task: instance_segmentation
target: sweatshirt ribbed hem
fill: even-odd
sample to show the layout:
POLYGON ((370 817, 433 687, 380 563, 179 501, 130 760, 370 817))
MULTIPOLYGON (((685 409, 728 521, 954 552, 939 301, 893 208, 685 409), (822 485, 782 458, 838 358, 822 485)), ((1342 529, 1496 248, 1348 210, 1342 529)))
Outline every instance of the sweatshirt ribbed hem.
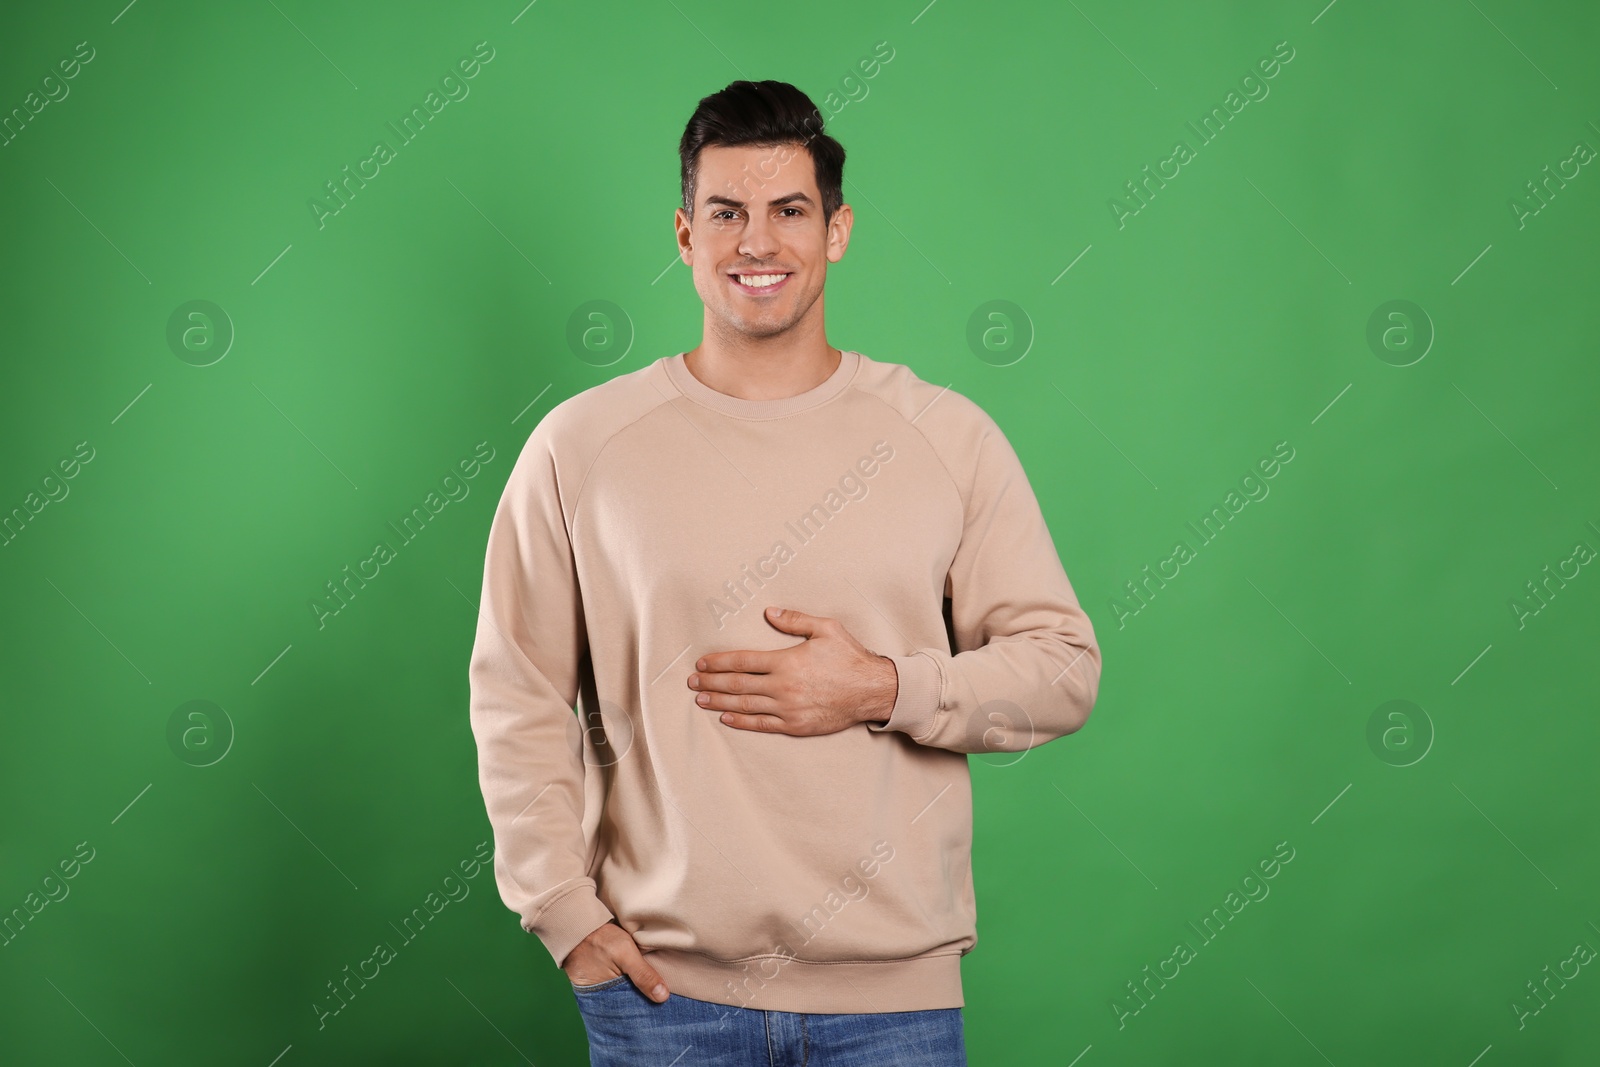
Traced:
POLYGON ((771 955, 727 963, 698 953, 673 949, 657 949, 645 954, 644 959, 662 975, 671 993, 704 1001, 755 1010, 780 1010, 792 1012, 857 1014, 964 1007, 959 950, 892 961, 818 963, 771 955))

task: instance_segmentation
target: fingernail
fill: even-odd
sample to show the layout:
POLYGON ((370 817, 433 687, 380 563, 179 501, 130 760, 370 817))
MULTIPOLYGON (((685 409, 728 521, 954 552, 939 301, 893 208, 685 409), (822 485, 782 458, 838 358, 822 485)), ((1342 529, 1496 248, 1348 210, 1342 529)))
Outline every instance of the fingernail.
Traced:
POLYGON ((666 999, 667 991, 664 985, 659 984, 654 987, 652 994, 657 1001, 666 999))

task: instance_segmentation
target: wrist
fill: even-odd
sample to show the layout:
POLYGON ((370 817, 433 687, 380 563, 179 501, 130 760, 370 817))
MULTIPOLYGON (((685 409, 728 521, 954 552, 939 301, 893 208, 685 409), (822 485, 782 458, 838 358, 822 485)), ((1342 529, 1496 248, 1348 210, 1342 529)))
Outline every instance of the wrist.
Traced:
POLYGON ((898 670, 891 659, 873 652, 877 675, 872 691, 872 697, 861 713, 861 722, 883 724, 889 720, 898 696, 898 670))

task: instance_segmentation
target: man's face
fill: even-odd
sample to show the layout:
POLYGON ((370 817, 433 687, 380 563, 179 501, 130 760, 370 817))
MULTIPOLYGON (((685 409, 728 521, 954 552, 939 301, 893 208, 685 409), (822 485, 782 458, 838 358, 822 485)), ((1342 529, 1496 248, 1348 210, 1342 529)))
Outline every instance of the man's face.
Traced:
POLYGON ((679 207, 675 217, 681 255, 692 268, 695 285, 711 319, 730 337, 763 338, 785 333, 812 312, 820 318, 827 263, 839 262, 846 249, 852 219, 851 208, 842 204, 825 227, 811 153, 799 144, 770 147, 708 147, 701 149, 693 219, 679 207))

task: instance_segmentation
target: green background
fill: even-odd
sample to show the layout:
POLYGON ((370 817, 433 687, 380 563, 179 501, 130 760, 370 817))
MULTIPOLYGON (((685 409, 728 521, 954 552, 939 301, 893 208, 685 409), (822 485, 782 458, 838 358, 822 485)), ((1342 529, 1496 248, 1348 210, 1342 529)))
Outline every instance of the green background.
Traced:
POLYGON ((971 1063, 1590 1064, 1600 1032, 1600 977, 1587 965, 1535 1015, 1527 985, 1600 937, 1593 786, 1598 576, 1584 560, 1600 547, 1594 254, 1600 174, 1567 158, 1600 145, 1596 8, 1575 3, 1122 5, 812 4, 768 10, 687 0, 632 4, 162 5, 112 4, 12 12, 0 45, 0 111, 11 113, 85 40, 95 55, 0 151, 4 247, 0 513, 25 512, 2 548, 0 910, 20 909, 83 841, 94 857, 0 949, 0 1060, 21 1064, 583 1064, 585 1037, 565 978, 480 874, 409 943, 394 927, 489 837, 467 717, 467 674, 487 527, 513 458, 540 417, 561 398, 699 343, 703 310, 673 243, 678 138, 697 100, 738 78, 789 80, 812 95, 845 147, 854 241, 828 285, 830 340, 967 394, 997 418, 1022 458, 1105 654, 1100 700, 1084 731, 1017 757, 973 757, 980 944, 963 960, 971 1063), (309 607, 483 440, 496 457, 325 626, 309 607), (389 130, 482 40, 495 54, 410 144, 389 130), (1189 531, 1283 440, 1295 455, 1209 544, 1189 531), (1209 944, 1191 929, 1282 841, 1295 855, 1209 944), (313 1002, 383 939, 399 956, 320 1030, 313 1002), (321 226, 309 204, 382 138, 396 156, 321 226), (1182 941, 1196 954, 1136 1015, 1128 986, 1182 941), (1142 206, 1124 189, 1182 140, 1194 155, 1142 206), (1196 555, 1140 606, 1126 591, 1183 539, 1196 555), (226 316, 174 346, 168 326, 198 299, 226 316), (1188 124, 1265 86, 1207 143, 1188 124), (1548 167, 1578 173, 1538 202, 1526 187, 1548 167), (1295 54, 1268 79, 1243 82, 1281 41, 1295 54), (94 452, 69 481, 45 480, 82 441, 94 452), (179 737, 171 724, 196 699, 220 708, 179 737), (867 80, 856 67, 883 40, 895 54, 867 80))

